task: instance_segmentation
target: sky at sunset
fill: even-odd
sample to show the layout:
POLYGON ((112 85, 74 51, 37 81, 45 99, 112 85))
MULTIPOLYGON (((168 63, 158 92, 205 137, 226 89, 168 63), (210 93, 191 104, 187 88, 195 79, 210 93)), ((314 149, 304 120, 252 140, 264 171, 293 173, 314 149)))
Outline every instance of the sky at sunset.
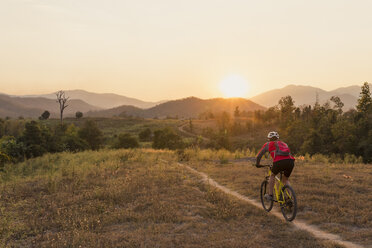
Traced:
POLYGON ((94 92, 111 92, 150 101, 195 96, 205 98, 228 96, 222 89, 228 80, 236 79, 247 84, 243 97, 251 97, 265 91, 291 84, 309 85, 329 90, 350 85, 372 82, 372 1, 329 0, 325 1, 277 0, 270 1, 226 0, 189 0, 185 1, 167 0, 116 0, 0 0, 0 92, 10 94, 29 94, 48 93, 62 89, 82 89, 94 92))

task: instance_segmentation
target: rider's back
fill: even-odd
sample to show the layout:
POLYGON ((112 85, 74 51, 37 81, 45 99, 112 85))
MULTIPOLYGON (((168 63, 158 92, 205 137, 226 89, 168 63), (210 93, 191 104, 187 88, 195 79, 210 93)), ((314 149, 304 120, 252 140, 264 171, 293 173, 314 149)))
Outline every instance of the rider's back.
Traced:
POLYGON ((290 150, 287 144, 282 141, 278 141, 280 140, 276 141, 270 141, 266 143, 268 147, 268 150, 270 154, 273 159, 273 163, 274 162, 286 159, 290 159, 295 160, 293 156, 291 156, 290 151, 290 150))

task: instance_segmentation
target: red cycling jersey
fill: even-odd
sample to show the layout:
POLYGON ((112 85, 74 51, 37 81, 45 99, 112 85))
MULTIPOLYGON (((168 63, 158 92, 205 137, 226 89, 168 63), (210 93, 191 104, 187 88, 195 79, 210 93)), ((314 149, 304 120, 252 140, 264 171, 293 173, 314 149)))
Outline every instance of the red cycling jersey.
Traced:
POLYGON ((281 141, 271 141, 265 143, 258 154, 257 155, 257 159, 256 164, 260 164, 259 163, 263 155, 267 152, 269 152, 274 162, 286 159, 290 159, 295 160, 295 159, 290 153, 289 148, 287 144, 281 141))

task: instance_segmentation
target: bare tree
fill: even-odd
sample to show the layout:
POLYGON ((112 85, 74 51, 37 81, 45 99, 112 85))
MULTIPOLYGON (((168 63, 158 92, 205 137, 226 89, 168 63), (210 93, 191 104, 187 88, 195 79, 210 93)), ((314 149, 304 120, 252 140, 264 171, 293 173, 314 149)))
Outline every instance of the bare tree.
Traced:
POLYGON ((63 113, 64 109, 68 107, 67 103, 69 98, 65 96, 65 92, 61 90, 56 93, 57 99, 56 103, 57 102, 58 102, 60 106, 60 116, 61 126, 63 123, 63 113))

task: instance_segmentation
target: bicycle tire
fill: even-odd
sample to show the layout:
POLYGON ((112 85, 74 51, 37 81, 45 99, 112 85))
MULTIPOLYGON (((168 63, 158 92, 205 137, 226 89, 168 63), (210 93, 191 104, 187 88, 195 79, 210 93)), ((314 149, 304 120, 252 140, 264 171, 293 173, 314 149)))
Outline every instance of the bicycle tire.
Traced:
POLYGON ((282 204, 280 204, 282 214, 287 221, 292 221, 295 219, 297 212, 297 201, 295 193, 292 187, 288 185, 285 185, 280 192, 281 198, 284 196, 284 203, 282 204))
POLYGON ((268 184, 267 180, 264 180, 261 185, 260 196, 262 205, 264 209, 268 212, 270 212, 273 207, 273 201, 268 202, 270 201, 265 200, 264 196, 268 191, 269 184, 268 184))

